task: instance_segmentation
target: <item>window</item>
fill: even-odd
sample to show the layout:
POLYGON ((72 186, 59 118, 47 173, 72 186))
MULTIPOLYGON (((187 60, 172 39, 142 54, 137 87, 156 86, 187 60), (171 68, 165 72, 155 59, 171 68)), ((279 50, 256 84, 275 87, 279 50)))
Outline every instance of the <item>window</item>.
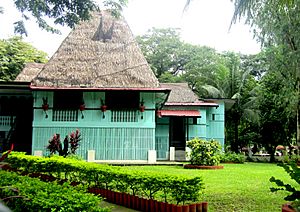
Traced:
POLYGON ((82 92, 74 91, 64 91, 60 92, 55 92, 54 95, 54 99, 53 106, 54 104, 52 120, 54 121, 69 122, 74 122, 78 121, 78 113, 79 107, 83 102, 83 96, 82 92))
POLYGON ((112 91, 106 93, 105 102, 109 110, 138 110, 139 106, 139 92, 129 91, 112 91))
POLYGON ((81 103, 82 105, 83 100, 83 96, 82 92, 76 91, 63 91, 59 92, 55 92, 54 95, 54 108, 57 109, 74 109, 78 110, 78 109, 81 103))
POLYGON ((215 114, 212 114, 212 119, 214 122, 215 118, 215 114))

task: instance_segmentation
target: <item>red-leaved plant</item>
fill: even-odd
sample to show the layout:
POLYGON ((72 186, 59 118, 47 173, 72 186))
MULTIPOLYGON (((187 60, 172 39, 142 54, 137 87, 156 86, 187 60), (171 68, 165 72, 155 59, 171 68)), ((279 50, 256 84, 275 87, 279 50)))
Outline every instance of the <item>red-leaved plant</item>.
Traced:
POLYGON ((69 141, 71 148, 70 146, 71 154, 75 154, 77 149, 78 149, 80 140, 81 140, 81 135, 78 128, 77 130, 76 128, 76 131, 71 133, 70 136, 70 143, 69 141))
POLYGON ((65 157, 70 154, 76 154, 76 150, 78 149, 81 135, 79 130, 77 128, 76 131, 71 133, 69 136, 67 135, 64 140, 63 145, 62 147, 62 144, 60 140, 60 134, 54 134, 52 138, 48 141, 47 150, 49 150, 51 155, 58 153, 60 156, 64 156, 65 157), (69 143, 70 145, 70 151, 69 148, 69 143))

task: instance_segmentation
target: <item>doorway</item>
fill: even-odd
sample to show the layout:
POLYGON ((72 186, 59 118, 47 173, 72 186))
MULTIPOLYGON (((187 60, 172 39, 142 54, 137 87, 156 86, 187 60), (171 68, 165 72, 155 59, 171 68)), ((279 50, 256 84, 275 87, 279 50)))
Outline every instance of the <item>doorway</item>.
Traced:
POLYGON ((186 143, 185 138, 186 131, 185 128, 185 118, 183 117, 170 117, 170 147, 175 147, 176 150, 185 150, 186 143))

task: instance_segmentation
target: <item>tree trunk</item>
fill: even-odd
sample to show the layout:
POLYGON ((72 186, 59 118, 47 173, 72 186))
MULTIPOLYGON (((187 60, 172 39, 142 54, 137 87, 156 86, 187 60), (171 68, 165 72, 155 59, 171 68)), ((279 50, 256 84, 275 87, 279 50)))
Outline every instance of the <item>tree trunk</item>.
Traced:
POLYGON ((275 161, 275 156, 276 146, 271 146, 270 149, 269 154, 270 152, 270 163, 274 163, 275 161))

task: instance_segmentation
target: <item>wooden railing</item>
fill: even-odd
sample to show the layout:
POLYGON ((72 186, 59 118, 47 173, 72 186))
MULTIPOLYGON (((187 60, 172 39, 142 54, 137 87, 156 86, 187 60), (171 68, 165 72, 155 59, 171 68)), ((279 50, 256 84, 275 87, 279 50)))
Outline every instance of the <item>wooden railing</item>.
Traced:
POLYGON ((67 110, 63 109, 53 109, 52 121, 65 122, 77 122, 78 120, 78 110, 76 109, 71 109, 67 110))
POLYGON ((112 110, 111 113, 111 122, 136 122, 138 121, 138 117, 137 112, 136 110, 112 110))

